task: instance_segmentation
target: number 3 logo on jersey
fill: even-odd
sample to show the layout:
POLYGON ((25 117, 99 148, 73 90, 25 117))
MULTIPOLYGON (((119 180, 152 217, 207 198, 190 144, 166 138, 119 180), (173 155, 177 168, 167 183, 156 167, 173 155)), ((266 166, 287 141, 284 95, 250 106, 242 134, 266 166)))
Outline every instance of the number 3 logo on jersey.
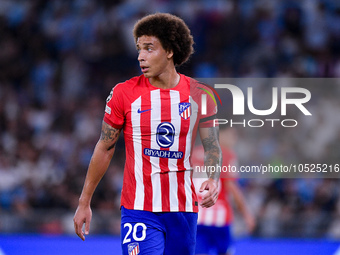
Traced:
POLYGON ((173 125, 171 123, 167 122, 163 122, 158 125, 156 133, 156 140, 158 145, 163 148, 168 148, 174 143, 175 133, 175 129, 173 125))

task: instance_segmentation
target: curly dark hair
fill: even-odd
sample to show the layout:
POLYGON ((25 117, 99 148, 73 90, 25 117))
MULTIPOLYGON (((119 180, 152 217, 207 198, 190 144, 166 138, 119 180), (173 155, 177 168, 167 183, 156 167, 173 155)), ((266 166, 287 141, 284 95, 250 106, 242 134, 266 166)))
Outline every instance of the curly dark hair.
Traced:
POLYGON ((194 51, 193 46, 194 41, 189 28, 182 19, 174 15, 166 13, 158 13, 154 14, 148 15, 136 22, 133 31, 133 35, 137 43, 138 38, 144 35, 149 36, 154 36, 158 38, 163 48, 167 51, 173 51, 173 56, 174 64, 178 66, 186 62, 194 51))

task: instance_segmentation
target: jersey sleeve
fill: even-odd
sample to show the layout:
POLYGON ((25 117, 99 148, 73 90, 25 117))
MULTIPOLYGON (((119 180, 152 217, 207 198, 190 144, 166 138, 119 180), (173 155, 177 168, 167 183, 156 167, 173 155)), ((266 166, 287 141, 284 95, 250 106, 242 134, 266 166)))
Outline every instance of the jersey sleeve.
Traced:
POLYGON ((201 96, 205 94, 204 98, 206 99, 206 104, 202 99, 201 102, 201 113, 199 123, 199 127, 202 128, 207 128, 211 127, 216 126, 216 123, 214 123, 214 119, 216 119, 217 109, 217 102, 215 98, 214 93, 210 88, 210 87, 204 84, 199 85, 201 86, 197 86, 200 88, 201 96), (202 112, 202 108, 206 108, 203 110, 202 112), (204 112, 206 114, 201 114, 204 112))
POLYGON ((115 128, 120 129, 123 127, 125 120, 123 95, 121 87, 118 83, 111 91, 109 96, 107 97, 105 110, 104 121, 111 126, 115 128))

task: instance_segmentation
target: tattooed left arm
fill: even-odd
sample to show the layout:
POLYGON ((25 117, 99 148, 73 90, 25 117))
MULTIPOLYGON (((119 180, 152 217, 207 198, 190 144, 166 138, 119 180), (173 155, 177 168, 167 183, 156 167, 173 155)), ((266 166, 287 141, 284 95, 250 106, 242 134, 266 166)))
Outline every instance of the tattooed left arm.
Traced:
MULTIPOLYGON (((199 129, 200 135, 204 149, 205 153, 204 165, 206 166, 210 166, 216 170, 219 167, 221 167, 222 161, 222 154, 221 149, 219 143, 219 132, 218 127, 212 127, 208 128, 201 128, 199 129)), ((212 179, 217 180, 219 179, 220 171, 212 171, 208 173, 209 175, 208 177, 212 179)))
POLYGON ((221 167, 222 161, 222 154, 219 142, 218 127, 211 127, 209 128, 199 128, 200 135, 204 149, 205 153, 204 165, 209 169, 209 167, 215 170, 213 171, 208 171, 208 180, 203 183, 200 188, 199 192, 203 192, 205 190, 209 190, 204 196, 200 206, 205 207, 209 207, 215 204, 217 200, 218 196, 218 184, 220 173, 217 169, 221 167))

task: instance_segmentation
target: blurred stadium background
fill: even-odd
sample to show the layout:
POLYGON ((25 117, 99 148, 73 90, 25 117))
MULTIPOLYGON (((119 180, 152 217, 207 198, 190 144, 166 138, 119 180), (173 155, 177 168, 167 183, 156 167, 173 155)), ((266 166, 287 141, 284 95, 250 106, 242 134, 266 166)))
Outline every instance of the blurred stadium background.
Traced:
MULTIPOLYGON (((161 0, 140 1, 134 0, 49 0, 0 0, 0 254, 67 254, 72 251, 84 254, 119 254, 120 211, 119 202, 123 170, 124 146, 121 138, 113 162, 94 195, 91 235, 85 243, 75 238, 72 220, 93 148, 99 136, 106 98, 114 85, 140 73, 136 59, 137 55, 131 31, 136 20, 146 14, 156 12, 170 12, 183 18, 191 28, 195 41, 195 55, 178 71, 193 77, 231 77, 248 78, 253 77, 340 78, 340 2, 335 0, 224 0, 177 1, 161 0), (49 253, 43 247, 50 247, 49 253)), ((250 236, 243 231, 242 223, 236 215, 234 227, 236 242, 236 254, 266 254, 340 254, 337 250, 340 243, 340 183, 338 179, 240 179, 248 203, 258 221, 256 231, 250 236)), ((340 153, 340 86, 318 88, 316 96, 317 100, 312 100, 313 120, 304 124, 308 131, 298 134, 274 132, 253 133, 246 129, 239 129, 239 142, 236 149, 241 164, 250 165, 260 162, 339 163, 340 153)))

